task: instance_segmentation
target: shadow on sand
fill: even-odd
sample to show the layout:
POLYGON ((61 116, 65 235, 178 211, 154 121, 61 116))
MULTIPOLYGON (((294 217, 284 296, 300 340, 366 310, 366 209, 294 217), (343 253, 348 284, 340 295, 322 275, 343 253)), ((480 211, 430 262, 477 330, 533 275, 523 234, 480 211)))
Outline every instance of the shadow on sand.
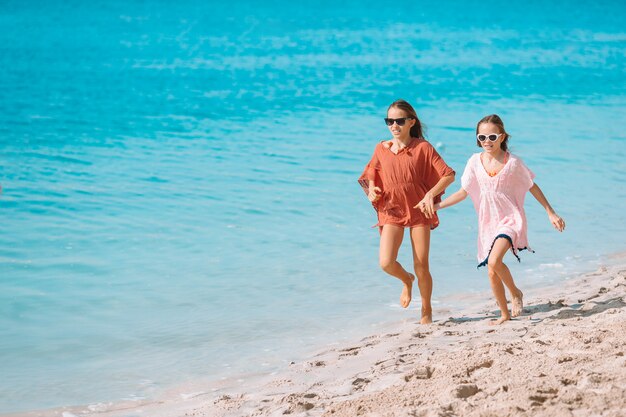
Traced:
MULTIPOLYGON (((577 317, 587 317, 592 315, 601 313, 609 309, 626 307, 626 303, 619 296, 605 301, 599 302, 592 301, 595 305, 590 309, 581 309, 585 305, 580 303, 569 305, 565 304, 563 300, 541 304, 531 305, 524 307, 523 313, 519 318, 539 313, 544 313, 559 310, 557 314, 546 317, 556 319, 567 319, 577 317)), ((499 318, 499 310, 494 310, 489 312, 490 315, 486 315, 477 317, 459 317, 457 318, 451 317, 440 324, 444 325, 448 323, 459 324, 494 319, 499 318)), ((517 320, 514 317, 513 321, 517 320)))

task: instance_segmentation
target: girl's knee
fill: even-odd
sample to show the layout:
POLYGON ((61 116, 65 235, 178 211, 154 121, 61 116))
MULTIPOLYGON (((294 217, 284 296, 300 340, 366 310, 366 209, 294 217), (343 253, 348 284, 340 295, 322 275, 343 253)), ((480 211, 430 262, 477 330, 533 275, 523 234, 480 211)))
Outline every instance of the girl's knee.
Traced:
POLYGON ((414 261, 414 269, 418 277, 426 274, 429 273, 429 264, 428 262, 418 261, 414 261))
POLYGON ((497 267, 494 266, 490 263, 488 263, 488 276, 490 280, 498 280, 500 279, 497 273, 497 267))
POLYGON ((489 271, 496 270, 500 269, 501 268, 503 264, 502 259, 501 259, 497 257, 489 257, 487 264, 489 271))
POLYGON ((380 267, 383 271, 388 272, 394 267, 396 261, 392 259, 380 259, 379 263, 380 267))

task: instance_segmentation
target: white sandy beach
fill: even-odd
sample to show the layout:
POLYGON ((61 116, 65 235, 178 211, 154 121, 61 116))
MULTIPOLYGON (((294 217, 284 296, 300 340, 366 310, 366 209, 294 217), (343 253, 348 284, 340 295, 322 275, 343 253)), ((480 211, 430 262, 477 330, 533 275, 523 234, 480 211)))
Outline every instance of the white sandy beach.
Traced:
POLYGON ((494 301, 468 307, 462 311, 435 311, 436 323, 426 326, 419 325, 417 320, 403 323, 383 334, 372 335, 355 343, 322 351, 302 363, 294 363, 276 375, 260 378, 242 389, 206 387, 195 391, 175 392, 158 401, 139 403, 102 404, 45 412, 20 414, 20 416, 88 416, 111 417, 147 416, 153 417, 214 416, 549 416, 626 416, 626 265, 621 258, 619 264, 570 279, 556 286, 526 290, 524 315, 501 326, 489 326, 489 318, 496 316, 494 301))

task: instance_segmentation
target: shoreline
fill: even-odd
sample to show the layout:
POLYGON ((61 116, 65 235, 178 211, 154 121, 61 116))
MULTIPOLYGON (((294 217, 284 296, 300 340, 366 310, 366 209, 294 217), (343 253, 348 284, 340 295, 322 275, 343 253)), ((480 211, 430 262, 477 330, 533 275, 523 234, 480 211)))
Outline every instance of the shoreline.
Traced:
POLYGON ((384 332, 364 337, 360 341, 336 343, 320 349, 301 362, 293 362, 284 369, 267 375, 242 375, 208 384, 189 383, 167 391, 157 399, 96 404, 8 414, 3 416, 20 417, 57 416, 61 417, 94 416, 104 417, 153 416, 157 417, 267 415, 345 416, 362 415, 382 416, 495 415, 529 415, 572 416, 596 414, 618 416, 626 406, 626 347, 626 255, 621 253, 606 257, 611 266, 601 266, 597 271, 577 275, 558 283, 525 289, 524 315, 500 326, 490 326, 487 321, 498 313, 495 302, 482 293, 458 298, 464 306, 455 311, 437 310, 438 319, 432 325, 420 326, 418 317, 389 325, 384 332))

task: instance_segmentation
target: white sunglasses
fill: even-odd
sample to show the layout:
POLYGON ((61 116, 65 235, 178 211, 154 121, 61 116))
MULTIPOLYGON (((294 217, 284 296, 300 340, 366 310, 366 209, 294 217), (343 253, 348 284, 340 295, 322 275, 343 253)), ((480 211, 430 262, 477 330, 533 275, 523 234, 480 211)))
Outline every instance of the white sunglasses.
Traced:
POLYGON ((483 134, 479 134, 476 136, 478 140, 478 141, 483 142, 488 139, 489 141, 494 142, 501 136, 504 135, 501 133, 499 134, 489 134, 487 135, 483 134))

